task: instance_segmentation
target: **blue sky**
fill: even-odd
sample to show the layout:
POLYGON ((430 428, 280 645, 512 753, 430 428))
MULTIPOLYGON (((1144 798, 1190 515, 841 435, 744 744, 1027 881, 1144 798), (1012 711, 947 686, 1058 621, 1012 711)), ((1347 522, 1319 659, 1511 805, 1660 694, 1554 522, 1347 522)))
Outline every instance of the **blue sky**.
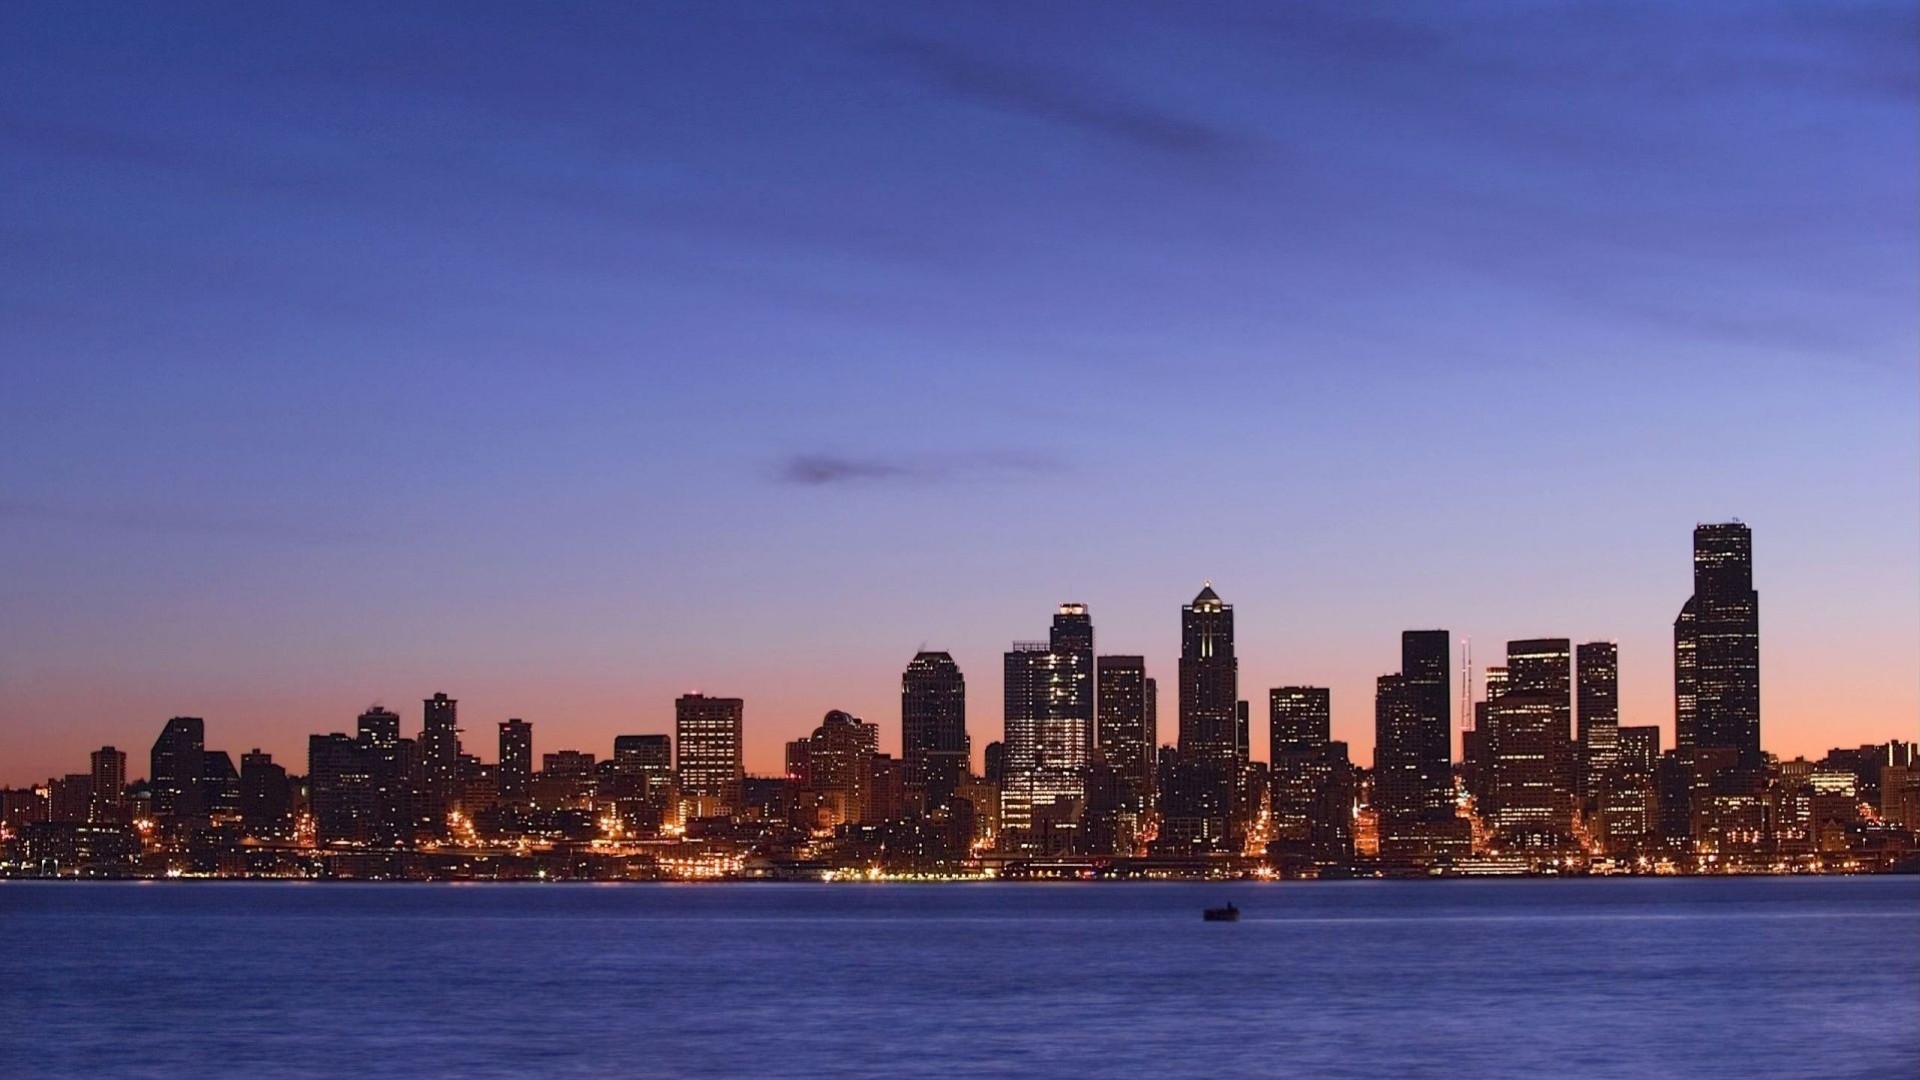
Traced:
POLYGON ((919 645, 951 648, 970 679, 975 746, 998 735, 998 650, 1041 632, 1056 601, 1090 603, 1103 651, 1140 653, 1171 687, 1179 606, 1209 577, 1240 613, 1243 697, 1286 682, 1333 685, 1337 731, 1369 757, 1372 677, 1393 667, 1400 628, 1445 625, 1486 660, 1507 637, 1618 638, 1630 721, 1671 724, 1669 622, 1686 594, 1691 524, 1738 515, 1756 528, 1769 748, 1791 753, 1920 732, 1920 513, 1916 367, 1916 14, 1912 5, 1222 5, 1190 10, 1118 5, 177 6, 109 9, 23 3, 0 15, 0 582, 0 782, 77 769, 102 741, 143 751, 168 714, 207 715, 213 743, 302 758, 306 732, 346 727, 364 704, 454 692, 485 755, 495 720, 533 719, 539 749, 605 749, 614 732, 663 730, 682 689, 743 694, 757 769, 830 707, 859 712, 897 741, 897 673, 919 645))

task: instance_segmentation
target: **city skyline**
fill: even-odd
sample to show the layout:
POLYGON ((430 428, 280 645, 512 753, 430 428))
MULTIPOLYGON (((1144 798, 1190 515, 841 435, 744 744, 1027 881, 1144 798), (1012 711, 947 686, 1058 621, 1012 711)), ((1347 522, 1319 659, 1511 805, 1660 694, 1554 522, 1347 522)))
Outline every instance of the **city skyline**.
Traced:
MULTIPOLYGON (((1183 659, 1167 666, 1187 696, 1176 698, 1171 716, 1158 713, 1149 687, 1163 677, 1150 657, 1108 653, 1095 638, 1091 605, 1062 601, 1055 611, 1050 641, 1017 641, 1002 655, 1004 672, 1022 671, 1021 692, 993 698, 1004 707, 988 711, 979 697, 966 704, 966 670, 949 652, 921 649, 904 666, 897 712, 873 718, 829 705, 824 714, 855 716, 876 729, 875 749, 901 759, 916 776, 907 728, 932 723, 944 725, 936 739, 945 746, 971 746, 967 766, 980 773, 989 741, 1012 744, 1014 776, 1048 772, 1047 755, 1056 755, 1055 775, 1084 770, 1095 744, 1095 687, 1108 681, 1107 659, 1147 680, 1129 694, 1159 733, 1158 745, 1235 757, 1232 703, 1239 702, 1238 759, 1273 760, 1270 736, 1250 737, 1265 725, 1245 710, 1285 690, 1313 690, 1332 721, 1331 690, 1309 678, 1250 691, 1238 682, 1234 608, 1207 581, 1192 602, 1179 607, 1183 659), (928 705, 928 689, 946 701, 928 705), (1224 662, 1218 677, 1203 674, 1224 662)), ((1693 664, 1694 613, 1703 582, 1730 574, 1732 595, 1745 598, 1748 623, 1736 624, 1750 676, 1757 678, 1759 650, 1750 528, 1737 522, 1696 524, 1693 555, 1696 587, 1673 626, 1668 711, 1661 720, 1624 719, 1619 708, 1619 649, 1615 641, 1562 638, 1508 639, 1503 663, 1488 657, 1486 643, 1460 705, 1475 704, 1473 727, 1484 727, 1495 697, 1537 695, 1551 710, 1547 724, 1572 760, 1612 762, 1615 734, 1622 727, 1655 727, 1664 746, 1740 746, 1742 765, 1757 764, 1759 750, 1790 758, 1764 743, 1757 684, 1747 690, 1751 722, 1701 722, 1695 684, 1707 685, 1693 664), (1605 736, 1588 734, 1598 721, 1605 736), (1689 727, 1717 734, 1691 736, 1689 727), (1589 752, 1595 738, 1606 752, 1589 752)), ((1330 721, 1327 738, 1371 752, 1390 725, 1407 741, 1400 768, 1411 769, 1407 799, 1450 815, 1451 769, 1469 758, 1466 725, 1453 697, 1462 690, 1466 641, 1445 630, 1404 630, 1398 670, 1378 677, 1367 702, 1375 738, 1347 740, 1330 721), (1436 741, 1435 716, 1448 732, 1444 752, 1436 741)), ((513 729, 516 761, 526 768, 543 752, 610 749, 621 739, 667 735, 677 748, 688 723, 714 718, 730 726, 728 758, 747 775, 779 776, 791 766, 791 740, 783 741, 779 766, 756 768, 751 700, 690 690, 676 697, 667 722, 656 731, 635 723, 598 741, 532 746, 533 721, 519 716, 471 720, 460 732, 498 723, 502 761, 513 729)), ((429 789, 441 804, 461 753, 476 754, 485 741, 452 741, 459 699, 438 689, 425 699, 418 727, 429 789)), ((404 719, 377 701, 358 716, 357 728, 388 747, 401 733, 404 719)), ((204 746, 206 717, 182 712, 166 722, 167 738, 181 722, 193 723, 193 755, 204 746)), ((256 739, 241 738, 252 750, 291 756, 256 739)), ((1067 781, 1060 794, 1084 798, 1083 782, 1067 781)), ((1858 740, 1909 737, 1910 730, 1888 730, 1858 740)), ((1353 753, 1353 764, 1374 769, 1378 758, 1353 753)), ((0 785, 40 781, 0 775, 0 785)), ((91 748, 103 740, 76 732, 91 748)), ((956 776, 934 786, 950 791, 956 776)), ((1821 748, 1851 743, 1846 735, 1821 748)))
POLYGON ((998 700, 1004 647, 1062 600, 1089 604, 1107 652, 1146 656, 1172 723, 1178 632, 1165 613, 1210 578, 1236 605, 1243 697, 1299 682, 1331 687, 1333 735, 1369 758, 1373 687, 1406 627, 1442 627, 1480 643, 1548 636, 1619 642, 1622 724, 1669 724, 1671 621, 1693 584, 1675 554, 1684 522, 1743 517, 1763 532, 1768 746, 1791 754, 1912 729, 1920 712, 1920 370, 1912 21, 1901 7, 1708 4, 1556 14, 1499 3, 1459 10, 1225 4, 1205 20, 1126 4, 1021 10, 641 8, 565 18, 420 4, 382 19, 332 19, 311 10, 19 11, 0 47, 4 352, 0 388, 0 775, 51 776, 99 741, 131 744, 158 716, 199 715, 286 754, 375 699, 402 704, 444 688, 489 722, 521 715, 566 746, 670 724, 673 699, 694 688, 747 700, 750 769, 765 773, 833 707, 879 721, 892 747, 899 668, 922 646, 954 655, 976 700, 998 700))

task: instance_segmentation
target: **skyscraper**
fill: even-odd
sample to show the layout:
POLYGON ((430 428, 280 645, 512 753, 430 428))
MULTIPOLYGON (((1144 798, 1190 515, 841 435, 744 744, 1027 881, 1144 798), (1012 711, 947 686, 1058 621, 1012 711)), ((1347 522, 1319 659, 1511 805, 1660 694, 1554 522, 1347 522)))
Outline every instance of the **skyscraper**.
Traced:
POLYGON ((738 698, 715 698, 696 693, 677 698, 675 741, 678 755, 677 770, 680 794, 701 804, 695 809, 705 816, 727 816, 739 810, 744 773, 743 756, 743 700, 738 698))
POLYGON ((1567 737, 1564 700, 1551 690, 1523 689, 1517 678, 1514 687, 1490 703, 1486 741, 1487 797, 1482 811, 1506 844, 1516 847, 1557 848, 1571 840, 1573 797, 1568 780, 1571 770, 1567 762, 1571 745, 1567 737))
POLYGON ((1108 655, 1097 658, 1097 743, 1108 766, 1143 795, 1151 790, 1158 724, 1152 712, 1154 681, 1146 676, 1143 656, 1108 655))
POLYGON ((1238 749, 1238 690, 1232 606, 1223 603, 1209 582, 1182 611, 1182 651, 1179 663, 1178 736, 1181 753, 1197 758, 1233 762, 1238 749))
POLYGON ((204 815, 207 810, 204 789, 205 759, 204 720, 197 717, 174 717, 167 722, 151 751, 149 776, 155 813, 161 816, 194 817, 204 815))
POLYGON ((1233 607, 1224 603, 1209 583, 1181 611, 1181 656, 1178 663, 1178 748, 1160 762, 1159 781, 1162 811, 1161 833, 1157 848, 1168 855, 1227 850, 1233 843, 1244 762, 1233 607))
POLYGON ((127 806, 125 796, 127 760, 126 753, 111 746, 105 746, 90 755, 91 774, 89 820, 96 823, 115 823, 125 821, 127 806))
POLYGON ((456 804, 459 788, 461 747, 457 717, 457 701, 444 693, 436 693, 423 702, 424 715, 419 747, 421 756, 423 808, 429 828, 437 832, 444 830, 448 813, 456 804))
POLYGON ((1400 673, 1380 677, 1377 682, 1374 799, 1378 812, 1382 855, 1391 859, 1423 861, 1443 848, 1460 847, 1460 823, 1454 815, 1451 748, 1451 698, 1448 685, 1451 638, 1445 629, 1403 632, 1400 673))
MULTIPOLYGON (((1552 704, 1551 726, 1568 745, 1553 755, 1554 766, 1560 771, 1554 782, 1557 789, 1563 791, 1570 806, 1577 783, 1575 750, 1573 744, 1573 702, 1572 647, 1569 638, 1513 640, 1507 643, 1508 694, 1541 695, 1552 704)), ((1528 723, 1533 723, 1533 713, 1529 711, 1528 723)), ((1495 709, 1494 722, 1498 724, 1499 714, 1495 709)))
POLYGON ((1060 658, 1053 673, 1049 709, 1061 739, 1078 742, 1077 767, 1084 768, 1094 744, 1096 701, 1094 631, 1086 604, 1068 602, 1060 605, 1053 618, 1049 640, 1050 651, 1060 658))
POLYGON ((800 804, 804 827, 828 829, 844 824, 860 824, 874 820, 873 807, 874 765, 878 747, 878 728, 843 711, 830 711, 808 738, 788 743, 789 774, 800 780, 800 804))
POLYGON ((965 678, 949 653, 921 651, 909 662, 902 676, 901 705, 902 727, 902 753, 907 789, 923 792, 928 808, 946 805, 969 770, 970 746, 966 726, 965 678))
POLYGON ((1740 765, 1750 768, 1764 763, 1760 747, 1760 709, 1758 601, 1752 575, 1751 532, 1747 525, 1737 522, 1696 525, 1693 544, 1694 590, 1675 623, 1676 739, 1677 749, 1724 747, 1735 750, 1740 765))
POLYGON ((1330 692, 1327 688, 1294 686, 1269 691, 1271 760, 1270 777, 1273 842, 1268 849, 1279 859, 1304 859, 1323 865, 1345 863, 1352 855, 1353 776, 1345 742, 1330 741, 1330 692))
POLYGON ((285 768, 273 762, 270 755, 256 748, 242 756, 240 771, 241 789, 240 809, 245 835, 265 839, 286 838, 292 836, 292 788, 285 768))
POLYGON ((375 703, 358 716, 356 723, 357 734, 360 741, 371 746, 393 747, 401 741, 401 716, 375 703))
POLYGON ((1578 645, 1575 655, 1577 694, 1577 794, 1583 799, 1595 798, 1618 760, 1618 734, 1619 704, 1617 646, 1611 642, 1591 642, 1578 645))
POLYGON ((522 803, 530 796, 533 768, 533 748, 531 724, 519 718, 511 718, 498 724, 498 762, 497 781, 501 800, 510 805, 522 803))

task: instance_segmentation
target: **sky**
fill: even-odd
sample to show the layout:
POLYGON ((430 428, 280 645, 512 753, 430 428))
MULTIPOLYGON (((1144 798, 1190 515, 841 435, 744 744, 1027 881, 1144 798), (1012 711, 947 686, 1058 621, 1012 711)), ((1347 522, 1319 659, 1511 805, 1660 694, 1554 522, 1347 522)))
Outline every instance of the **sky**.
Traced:
POLYGON ((1100 652, 1145 654, 1171 739, 1180 607, 1209 579, 1237 612, 1241 686, 1263 758, 1268 686, 1331 686, 1335 734, 1371 760, 1373 679, 1396 668, 1402 629, 1446 627, 1487 665, 1512 637, 1618 641, 1625 722, 1672 726, 1671 621, 1689 592, 1692 526, 1736 517, 1752 525, 1762 627, 1763 744, 1785 756, 1920 734, 1920 22, 1912 3, 1028 5, 70 5, 24 2, 0 15, 0 785, 82 770, 98 745, 126 748, 135 777, 167 716, 205 716, 210 747, 265 750, 303 772, 307 733, 345 730, 376 700, 418 727, 422 697, 457 696, 469 748, 492 760, 498 720, 531 720, 537 750, 609 751, 615 733, 670 731, 674 696, 692 690, 744 698, 750 772, 778 772, 782 746, 838 707, 875 722, 898 751, 900 671, 918 648, 951 650, 966 675, 975 756, 1000 730, 1000 656, 1011 640, 1041 638, 1059 601, 1089 604, 1100 652))

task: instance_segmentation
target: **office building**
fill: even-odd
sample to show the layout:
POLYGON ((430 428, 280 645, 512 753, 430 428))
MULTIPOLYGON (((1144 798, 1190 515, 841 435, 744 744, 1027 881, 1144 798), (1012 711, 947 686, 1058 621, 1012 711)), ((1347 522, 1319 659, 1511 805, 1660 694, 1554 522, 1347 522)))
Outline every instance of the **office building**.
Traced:
POLYGON ((693 692, 675 700, 675 743, 678 756, 676 771, 681 799, 692 806, 694 817, 726 817, 739 808, 744 775, 743 752, 743 700, 738 698, 716 698, 693 692))
POLYGON ((965 679, 948 652, 920 651, 909 663, 901 677, 902 758, 906 788, 921 794, 927 807, 945 806, 970 769, 970 744, 967 731, 965 679))

